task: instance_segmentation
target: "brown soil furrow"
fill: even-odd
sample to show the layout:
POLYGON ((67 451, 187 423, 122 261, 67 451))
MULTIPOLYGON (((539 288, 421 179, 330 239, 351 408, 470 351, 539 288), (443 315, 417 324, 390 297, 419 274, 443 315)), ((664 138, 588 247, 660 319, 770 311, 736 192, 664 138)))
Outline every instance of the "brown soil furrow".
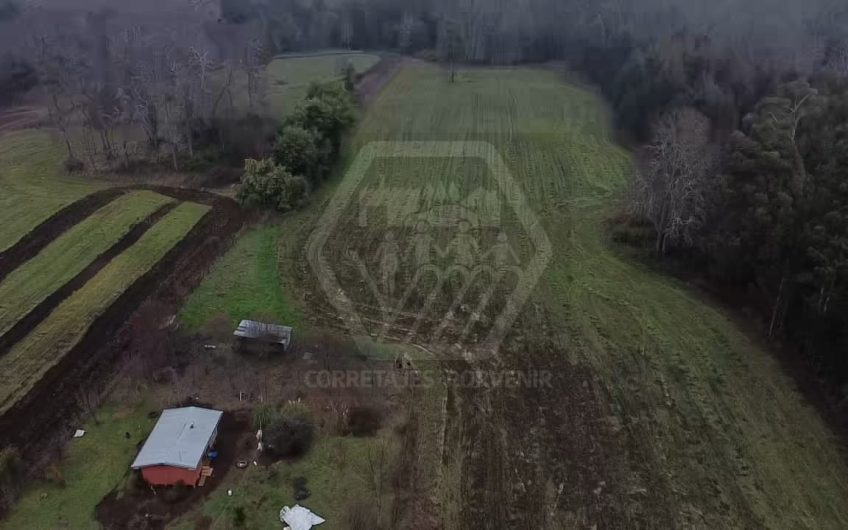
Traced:
POLYGON ((63 208, 24 236, 16 243, 6 250, 0 253, 0 282, 4 279, 10 272, 38 254, 42 249, 68 229, 81 221, 103 206, 110 202, 128 190, 124 188, 115 188, 96 192, 81 199, 63 208))
POLYGON ((115 372, 117 362, 124 352, 143 349, 146 336, 156 330, 148 328, 162 324, 143 322, 138 309, 146 302, 153 302, 161 312, 163 322, 176 312, 183 300, 199 283, 220 254, 228 248, 244 222, 243 213, 235 201, 199 191, 156 188, 150 188, 167 195, 212 205, 212 210, 172 249, 150 270, 141 277, 93 322, 84 336, 54 367, 50 369, 26 397, 17 403, 0 418, 0 447, 12 445, 18 447, 32 469, 36 470, 51 458, 51 449, 63 445, 85 409, 82 394, 88 396, 102 392, 115 372))
POLYGON ((144 219, 133 226, 129 232, 107 250, 93 260, 88 266, 46 298, 5 333, 0 338, 0 358, 4 355, 19 341, 25 337, 42 321, 49 316, 58 305, 74 292, 83 286, 114 258, 134 244, 158 221, 177 206, 178 202, 173 202, 164 205, 144 219))

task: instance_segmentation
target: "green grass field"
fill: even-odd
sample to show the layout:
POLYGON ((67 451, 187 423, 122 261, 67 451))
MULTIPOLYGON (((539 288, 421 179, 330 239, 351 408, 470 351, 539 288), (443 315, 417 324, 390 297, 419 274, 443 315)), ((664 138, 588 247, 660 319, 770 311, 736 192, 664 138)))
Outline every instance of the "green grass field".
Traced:
POLYGON ((59 141, 51 138, 49 134, 38 130, 28 130, 3 135, 0 139, 0 232, 0 251, 5 250, 61 208, 103 187, 102 184, 79 177, 70 177, 63 173, 62 162, 66 156, 65 148, 59 141))
POLYGON ((80 272, 96 258, 118 241, 135 225, 164 205, 174 201, 170 198, 148 191, 137 191, 120 197, 106 205, 50 243, 35 257, 10 273, 0 285, 0 335, 6 332, 20 319, 61 286, 80 272))
MULTIPOLYGON (((535 415, 549 408, 532 410, 509 438, 500 429, 477 425, 474 415, 465 420, 497 441, 484 463, 464 462, 462 470, 442 469, 444 475, 466 474, 502 459, 499 469, 513 469, 515 454, 541 443, 539 429, 552 433, 535 461, 497 480, 537 484, 539 499, 547 496, 546 484, 563 484, 560 503, 600 502, 617 524, 676 527, 842 528, 848 525, 848 511, 840 500, 848 493, 848 472, 838 440, 817 412, 809 406, 775 359, 723 313, 678 282, 620 256, 606 240, 603 221, 614 214, 631 169, 629 155, 610 141, 609 117, 598 95, 563 83, 554 72, 522 69, 463 71, 453 85, 437 67, 415 66, 405 68, 387 87, 366 114, 352 142, 349 162, 360 148, 375 140, 485 141, 495 145, 552 243, 552 259, 519 320, 537 335, 515 328, 513 335, 523 345, 520 350, 507 343, 502 354, 508 364, 587 368, 597 378, 595 400, 609 415, 592 420, 607 426, 614 437, 591 442, 611 447, 605 469, 588 470, 578 463, 590 455, 562 453, 570 438, 535 415), (574 483, 573 468, 596 477, 610 476, 617 484, 600 500, 574 483)), ((375 164, 362 185, 375 185, 382 177, 399 186, 459 188, 470 179, 479 179, 479 168, 426 159, 375 164)), ((313 198, 312 209, 282 223, 282 233, 293 239, 280 254, 282 278, 300 278, 306 238, 338 186, 337 181, 313 198)), ((379 242, 377 235, 360 235, 344 221, 342 231, 331 237, 327 255, 340 259, 351 244, 373 250, 379 242)), ((551 528, 591 522, 585 511, 554 511, 547 523, 551 528)), ((514 218, 505 215, 503 227, 522 256, 533 249, 514 218)), ((492 394, 497 410, 510 411, 512 401, 526 397, 505 392, 492 394)), ((546 406, 565 410, 582 405, 568 402, 568 389, 563 389, 546 406)), ((453 500, 458 510, 468 510, 469 499, 453 500)), ((360 310, 369 313, 369 299, 360 298, 360 310)), ((508 496, 488 502, 517 502, 508 496)), ((498 419, 489 417, 485 423, 498 425, 498 419)))
POLYGON ((291 286, 283 286, 278 269, 278 245, 282 235, 278 225, 270 225, 252 229, 242 236, 235 245, 216 265, 201 285, 191 296, 182 309, 179 316, 182 322, 192 331, 199 331, 213 318, 223 315, 234 325, 246 318, 284 322, 290 325, 298 325, 300 316, 284 294, 291 286))
MULTIPOLYGON (((358 73, 365 72, 380 61, 380 57, 372 54, 358 53, 336 53, 328 52, 309 56, 280 57, 271 61, 266 68, 267 91, 266 96, 267 109, 271 117, 279 118, 293 111, 298 102, 305 98, 309 85, 314 82, 324 82, 342 79, 344 66, 349 62, 358 73)), ((248 104, 246 92, 247 83, 246 79, 239 77, 234 80, 234 91, 238 108, 246 108, 248 104)))
POLYGON ((24 396, 48 369, 53 366, 81 339, 92 322, 121 295, 123 291, 161 259, 208 211, 208 207, 191 203, 184 203, 171 212, 145 233, 137 243, 115 258, 82 288, 65 300, 27 336, 0 359, 0 413, 4 412, 19 399, 24 396))
MULTIPOLYGON (((550 348, 559 352, 554 366, 584 365, 597 376, 606 406, 626 434, 614 476, 621 481, 620 497, 608 500, 629 524, 681 527, 843 528, 848 524, 848 509, 842 501, 848 493, 848 473, 839 442, 820 416, 805 401, 774 358, 717 309, 680 284, 619 256, 606 241, 602 221, 613 214, 631 168, 628 154, 611 143, 606 109, 597 95, 562 83, 555 73, 529 70, 465 71, 452 86, 444 72, 432 67, 407 67, 384 91, 364 118, 354 143, 360 147, 373 140, 483 140, 496 146, 551 240, 554 256, 522 315, 543 338, 516 328, 524 353, 504 352, 506 360, 537 356, 540 362, 550 362, 550 348), (627 490, 645 492, 647 499, 635 500, 627 490)), ((409 163, 431 165, 430 185, 462 182, 464 176, 426 159, 409 163)), ((565 497, 570 479, 555 464, 535 476, 511 478, 565 485, 565 497)), ((501 456, 508 467, 514 453, 535 442, 533 435, 505 442, 501 456)), ((505 228, 522 248, 521 230, 505 216, 505 228)), ((550 528, 570 521, 563 513, 549 519, 550 528)), ((551 403, 555 407, 579 407, 579 403, 551 403)))

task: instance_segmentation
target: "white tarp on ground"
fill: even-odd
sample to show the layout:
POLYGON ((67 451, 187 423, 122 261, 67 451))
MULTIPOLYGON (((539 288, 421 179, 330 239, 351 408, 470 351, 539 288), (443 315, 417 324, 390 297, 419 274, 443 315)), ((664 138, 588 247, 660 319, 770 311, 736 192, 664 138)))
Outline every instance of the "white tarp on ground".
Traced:
POLYGON ((309 530, 314 526, 322 524, 325 520, 308 509, 299 505, 292 507, 284 506, 280 513, 280 521, 288 525, 291 530, 309 530))

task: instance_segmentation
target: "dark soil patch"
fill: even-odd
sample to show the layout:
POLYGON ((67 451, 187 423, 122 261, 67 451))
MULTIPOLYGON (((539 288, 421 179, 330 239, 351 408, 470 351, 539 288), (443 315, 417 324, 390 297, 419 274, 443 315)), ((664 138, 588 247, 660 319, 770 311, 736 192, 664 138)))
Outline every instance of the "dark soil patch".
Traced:
POLYGON ((182 488, 176 487, 151 489, 143 480, 138 472, 130 471, 131 475, 126 482, 108 494, 95 508, 95 518, 108 530, 156 530, 165 528, 166 524, 192 509, 198 501, 207 497, 221 484, 225 476, 234 467, 240 443, 250 435, 249 415, 225 412, 220 423, 217 440, 214 449, 218 451, 218 457, 211 465, 215 470, 202 487, 190 488, 182 488))
POLYGON ((84 389, 86 394, 101 394, 113 378, 116 364, 123 352, 133 350, 144 351, 147 337, 156 331, 162 322, 142 322, 139 309, 146 300, 155 302, 161 310, 163 320, 175 313, 184 299, 201 281, 218 256, 229 247, 243 224, 243 214, 238 204, 229 199, 198 191, 153 187, 155 191, 184 200, 209 204, 213 208, 195 227, 150 270, 142 276, 93 322, 80 342, 67 353, 59 363, 50 369, 28 395, 0 417, 0 446, 12 445, 19 448, 33 473, 57 454, 52 449, 63 446, 84 409, 75 397, 84 389))
POLYGON ((11 247, 0 253, 0 282, 13 270, 36 255, 52 241, 71 227, 77 224, 100 208, 126 192, 126 188, 116 188, 96 192, 63 208, 23 237, 11 247))
POLYGON ((357 84, 355 90, 355 94, 362 105, 367 105, 371 103, 386 85, 400 70, 403 65, 414 60, 406 58, 392 57, 382 60, 362 75, 357 84))
POLYGON ((49 316, 56 307, 74 292, 82 287, 113 259, 134 244, 157 222, 176 207, 178 203, 170 203, 163 206, 143 220, 135 225, 117 242, 93 261, 82 271, 59 288, 46 298, 4 334, 0 338, 0 357, 6 354, 12 346, 25 337, 42 321, 49 316))

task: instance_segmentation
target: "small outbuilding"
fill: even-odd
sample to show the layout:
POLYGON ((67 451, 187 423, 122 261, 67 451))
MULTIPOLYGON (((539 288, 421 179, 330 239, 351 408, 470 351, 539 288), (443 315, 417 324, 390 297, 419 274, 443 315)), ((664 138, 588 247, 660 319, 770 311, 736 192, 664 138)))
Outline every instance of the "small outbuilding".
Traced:
POLYGON ((251 351, 260 353, 275 352, 273 351, 283 352, 287 351, 291 343, 293 331, 291 327, 274 324, 270 324, 249 320, 242 320, 233 334, 237 342, 239 349, 243 351, 251 351))
POLYGON ((164 410, 131 467, 140 471, 146 482, 153 486, 173 486, 181 484, 193 487, 204 483, 207 477, 212 475, 212 469, 207 463, 206 458, 209 452, 214 446, 223 412, 197 407, 186 407, 164 410))

